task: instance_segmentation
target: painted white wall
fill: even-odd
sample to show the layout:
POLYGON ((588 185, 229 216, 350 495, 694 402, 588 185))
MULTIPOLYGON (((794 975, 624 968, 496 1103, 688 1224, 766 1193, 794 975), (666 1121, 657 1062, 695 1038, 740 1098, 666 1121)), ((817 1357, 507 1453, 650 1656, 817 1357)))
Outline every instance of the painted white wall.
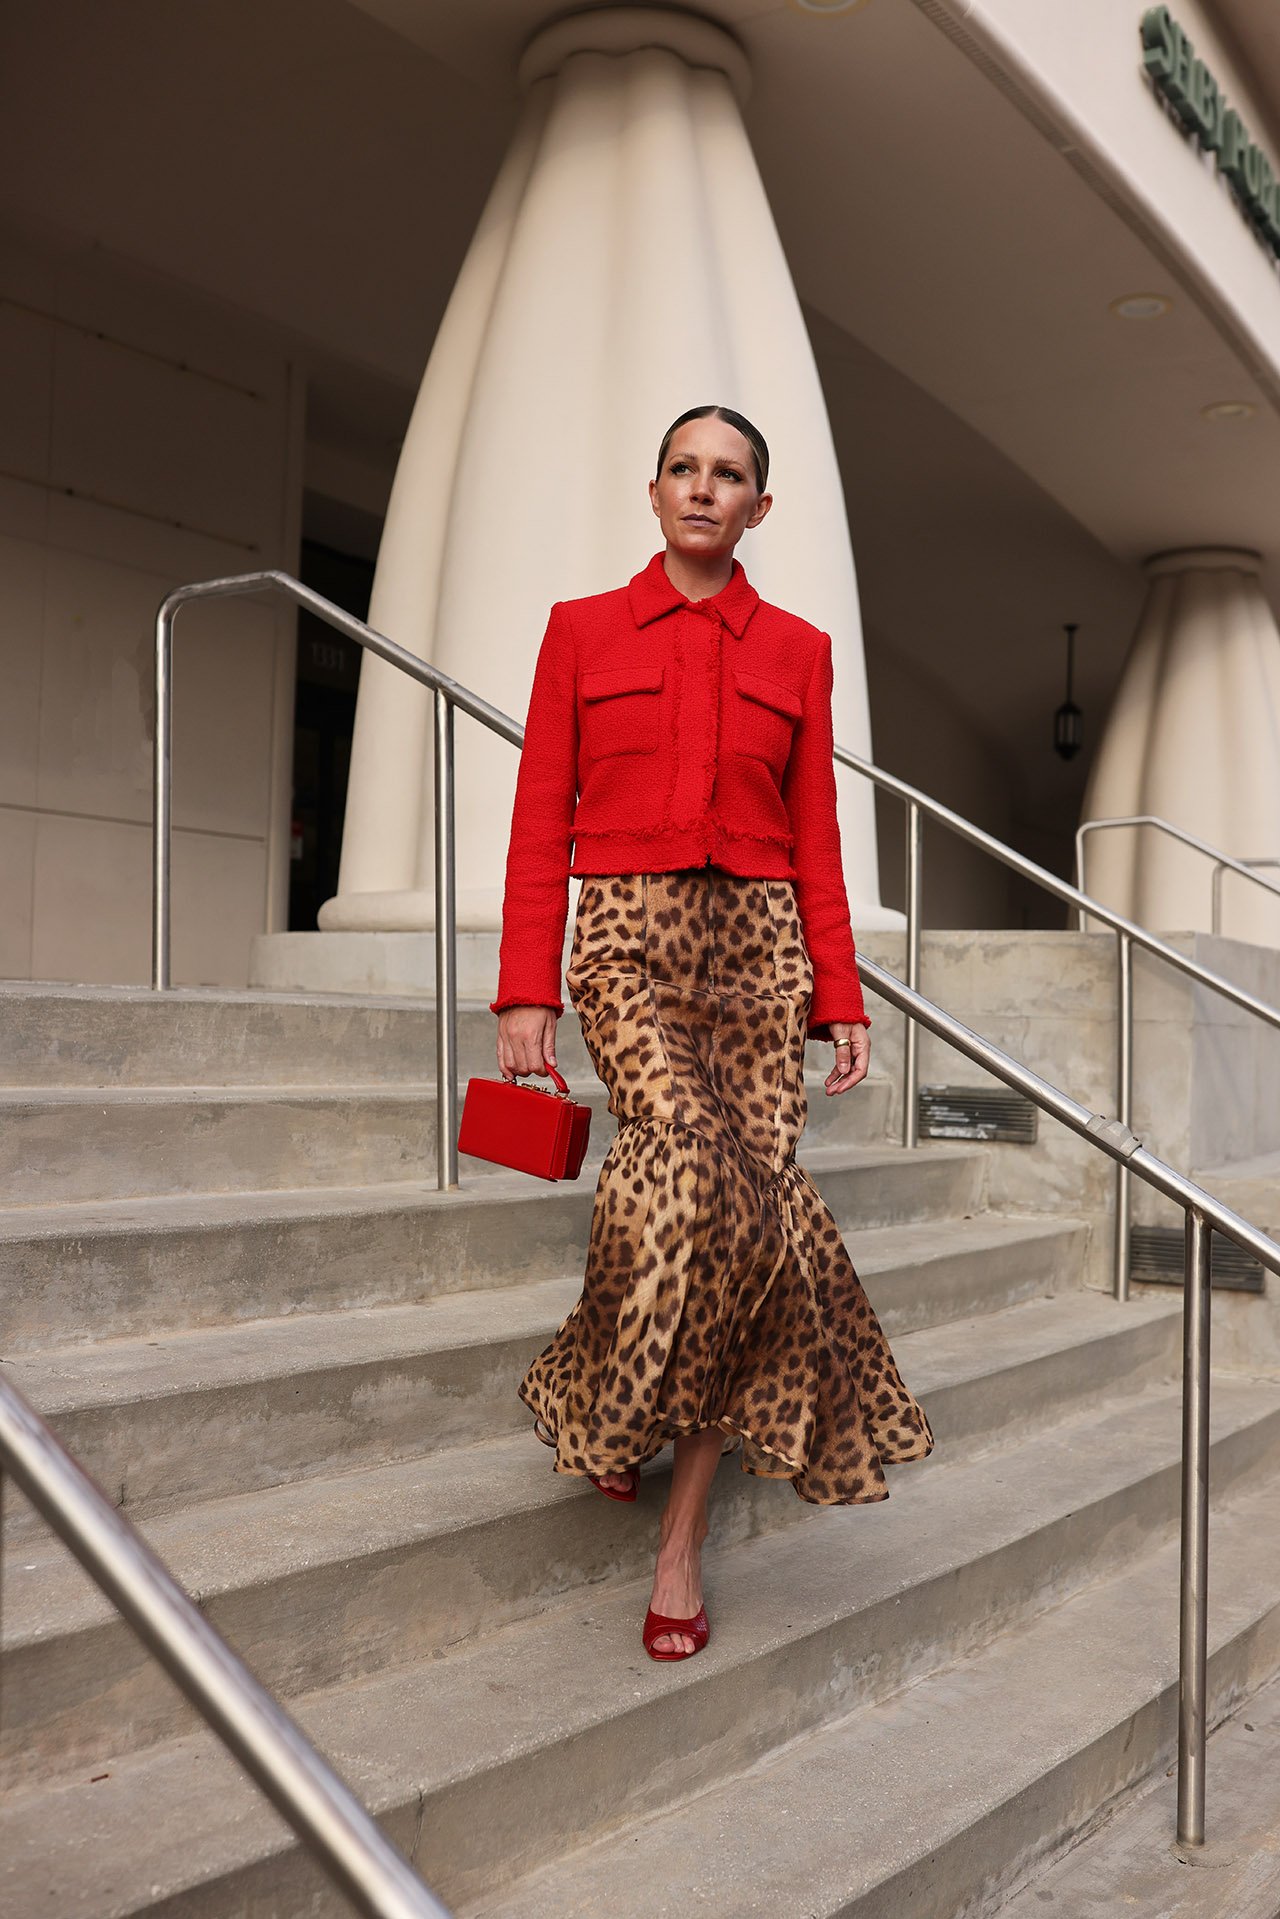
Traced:
MULTIPOLYGON (((253 339, 226 313, 96 249, 37 242, 12 229, 0 234, 0 975, 108 983, 146 980, 150 968, 151 663, 155 613, 164 594, 185 581, 279 565, 296 571, 301 477, 302 386, 281 349, 253 339)), ((245 984, 251 935, 285 919, 293 674, 293 613, 249 600, 188 608, 177 620, 175 699, 174 973, 177 983, 245 984)))

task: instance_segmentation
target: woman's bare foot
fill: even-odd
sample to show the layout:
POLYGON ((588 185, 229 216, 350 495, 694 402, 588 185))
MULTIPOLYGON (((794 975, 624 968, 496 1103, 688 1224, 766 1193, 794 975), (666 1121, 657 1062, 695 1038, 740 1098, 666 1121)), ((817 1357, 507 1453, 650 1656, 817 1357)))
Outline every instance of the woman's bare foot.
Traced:
MULTIPOLYGON (((700 1563, 701 1549, 708 1532, 707 1497, 726 1435, 716 1426, 676 1437, 671 1488, 661 1520, 651 1610, 667 1618, 690 1619, 696 1617, 703 1600, 700 1563)), ((690 1654, 697 1648, 690 1633, 664 1632, 655 1637, 652 1650, 661 1653, 690 1654)))
MULTIPOLYGON (((653 1612, 669 1618, 689 1619, 695 1617, 703 1602, 700 1557, 702 1544, 708 1529, 704 1521, 692 1538, 665 1540, 660 1544, 656 1563, 651 1605, 653 1612)), ((696 1644, 689 1633, 664 1632, 653 1640, 654 1651, 693 1653, 696 1644)))

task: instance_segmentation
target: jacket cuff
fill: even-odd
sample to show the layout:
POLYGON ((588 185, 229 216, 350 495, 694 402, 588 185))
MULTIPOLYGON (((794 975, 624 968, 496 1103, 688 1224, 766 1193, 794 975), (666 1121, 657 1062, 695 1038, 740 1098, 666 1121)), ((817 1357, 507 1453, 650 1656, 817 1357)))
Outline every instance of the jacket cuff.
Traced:
POLYGON ((830 1028, 831 1022, 853 1025, 860 1023, 869 1029, 872 1021, 864 1012, 855 1014, 834 1011, 822 1019, 815 1019, 811 1013, 807 1029, 807 1037, 811 1040, 832 1040, 830 1028))
POLYGON ((542 1006, 554 1011, 558 1018, 564 1011, 564 1004, 562 1000, 544 998, 534 993, 520 994, 508 992, 506 996, 489 1003, 489 1010, 496 1014, 513 1007, 522 1006, 542 1006))
POLYGON ((808 1019, 808 1037, 830 1039, 830 1023, 862 1024, 869 1028, 871 1021, 865 1010, 865 1004, 855 961, 849 968, 816 965, 808 1019))

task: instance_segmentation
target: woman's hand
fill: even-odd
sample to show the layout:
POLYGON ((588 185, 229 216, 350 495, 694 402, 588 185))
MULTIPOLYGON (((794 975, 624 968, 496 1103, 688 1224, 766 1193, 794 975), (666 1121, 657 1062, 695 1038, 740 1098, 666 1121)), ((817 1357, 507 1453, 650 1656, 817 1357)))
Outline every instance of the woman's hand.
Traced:
POLYGON ((870 1055, 870 1040, 868 1027, 862 1024, 831 1023, 830 1032, 837 1044, 836 1061, 824 1083, 826 1092, 829 1096, 845 1092, 860 1082, 868 1071, 870 1055), (849 1041, 849 1050, 843 1045, 844 1041, 849 1041))
POLYGON ((555 1032, 558 1015, 548 1006, 521 1006, 504 1009, 498 1016, 497 1061, 504 1079, 511 1080, 519 1075, 540 1074, 549 1066, 556 1067, 555 1032))

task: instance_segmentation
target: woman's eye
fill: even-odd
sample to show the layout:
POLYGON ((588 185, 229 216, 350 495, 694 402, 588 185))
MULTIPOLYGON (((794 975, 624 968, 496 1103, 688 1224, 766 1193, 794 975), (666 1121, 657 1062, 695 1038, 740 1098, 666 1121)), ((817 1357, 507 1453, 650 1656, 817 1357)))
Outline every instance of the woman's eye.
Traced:
MULTIPOLYGON (((739 483, 743 477, 740 471, 726 467, 717 468, 717 474, 739 483)), ((669 467, 669 472, 674 475, 692 471, 688 463, 681 461, 673 461, 669 467)))

